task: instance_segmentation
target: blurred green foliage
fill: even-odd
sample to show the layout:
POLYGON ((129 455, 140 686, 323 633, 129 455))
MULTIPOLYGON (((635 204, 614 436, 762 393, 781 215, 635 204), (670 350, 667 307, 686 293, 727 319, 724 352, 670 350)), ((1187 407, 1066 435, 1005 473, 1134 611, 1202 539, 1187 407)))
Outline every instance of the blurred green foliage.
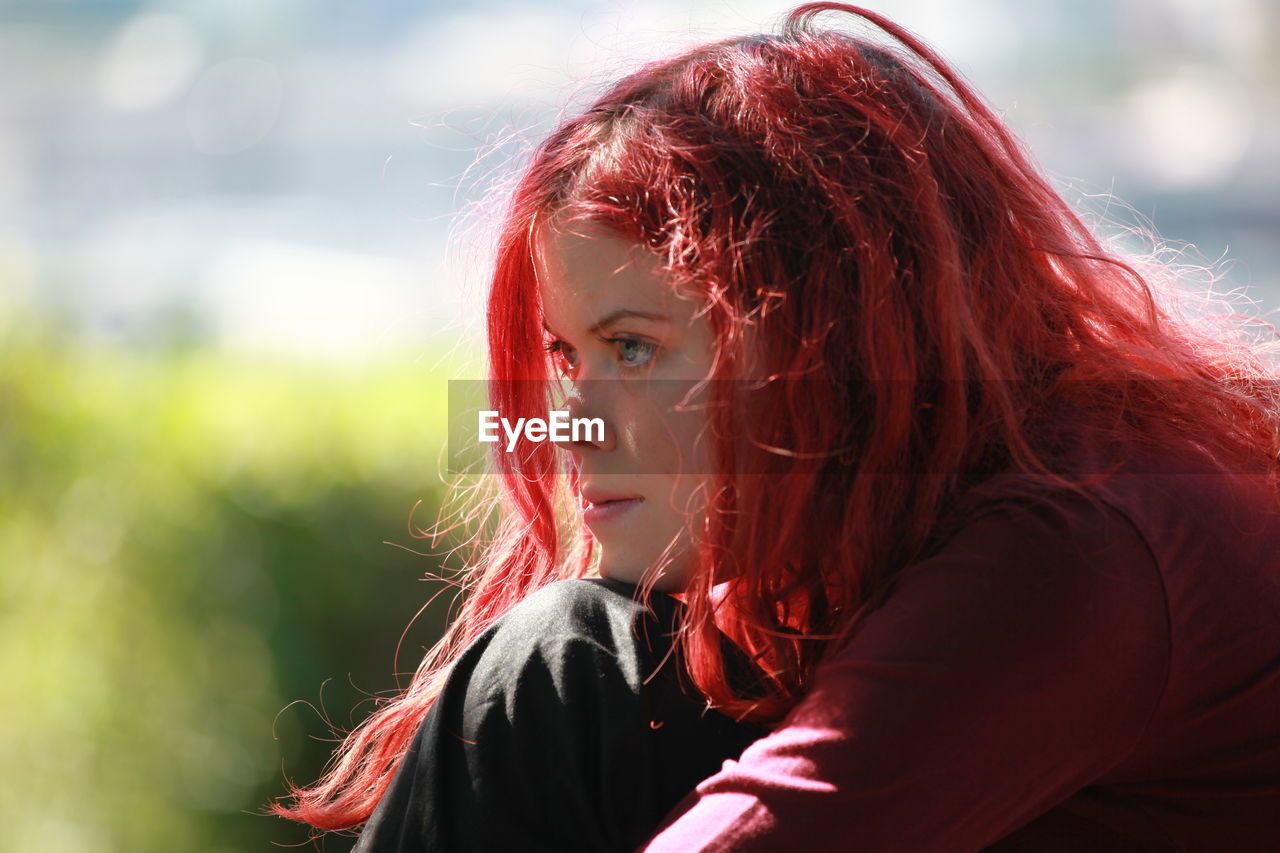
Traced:
MULTIPOLYGON (((358 367, 321 367, 218 353, 206 346, 175 344, 149 351, 87 342, 10 303, 0 314, 0 710, 0 805, 7 851, 246 851, 305 842, 305 827, 255 813, 283 788, 284 774, 300 782, 314 781, 333 746, 325 719, 344 729, 370 711, 369 696, 394 690, 393 657, 401 632, 440 584, 418 580, 441 562, 406 549, 443 551, 409 535, 408 520, 425 527, 435 521, 442 495, 446 379, 459 368, 435 351, 358 367)), ((443 594, 407 633, 398 661, 402 684, 442 628, 450 596, 443 594)), ((343 850, 350 841, 329 836, 322 849, 343 850)))

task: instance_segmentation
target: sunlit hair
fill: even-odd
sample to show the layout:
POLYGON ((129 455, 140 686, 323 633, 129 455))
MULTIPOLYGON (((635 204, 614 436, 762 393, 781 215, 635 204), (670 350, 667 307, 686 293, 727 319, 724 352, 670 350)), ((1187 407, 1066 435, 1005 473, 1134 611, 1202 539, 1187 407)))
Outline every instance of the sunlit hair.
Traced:
MULTIPOLYGON (((903 29, 871 12, 837 3, 809 3, 788 14, 779 34, 727 38, 639 68, 545 138, 515 187, 497 248, 487 319, 494 403, 511 417, 545 414, 553 370, 545 354, 532 241, 539 224, 560 213, 588 220, 659 254, 673 281, 705 299, 716 348, 712 380, 741 378, 746 330, 770 377, 771 404, 744 409, 727 396, 708 412, 722 470, 708 478, 706 519, 688 586, 679 647, 694 683, 712 705, 735 717, 775 722, 804 695, 815 668, 887 590, 897 571, 928 554, 960 515, 966 488, 1008 467, 1062 488, 1084 489, 1054 465, 1063 438, 1092 412, 1101 432, 1193 442, 1280 484, 1280 396, 1264 345, 1230 327, 1205 332, 1180 310, 1171 269, 1124 260, 1093 233, 1047 183, 1003 122, 936 54, 903 29), (743 437, 785 450, 767 476, 735 476, 731 463, 743 437), (817 12, 842 10, 878 28, 875 40, 814 24, 817 12), (730 678, 724 637, 745 653, 751 676, 730 678)), ((557 512, 577 481, 558 475, 558 450, 544 443, 529 449, 519 471, 499 452, 503 516, 470 580, 463 609, 402 696, 387 702, 347 737, 323 779, 274 811, 328 830, 366 821, 461 649, 534 589, 590 571, 591 543, 557 512)), ((735 384, 712 383, 712 394, 733 396, 735 384)))

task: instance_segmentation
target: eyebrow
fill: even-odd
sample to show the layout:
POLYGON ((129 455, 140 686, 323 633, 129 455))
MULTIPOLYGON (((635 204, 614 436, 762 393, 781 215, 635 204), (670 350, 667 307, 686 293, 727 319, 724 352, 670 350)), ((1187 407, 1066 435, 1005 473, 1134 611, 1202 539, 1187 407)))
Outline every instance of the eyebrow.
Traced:
MULTIPOLYGON (((666 315, 626 308, 622 308, 611 312, 596 322, 587 330, 589 334, 594 334, 612 325, 622 319, 635 318, 659 322, 669 322, 670 318, 666 315)), ((556 334, 547 324, 544 316, 542 322, 543 328, 548 332, 554 335, 556 334)))

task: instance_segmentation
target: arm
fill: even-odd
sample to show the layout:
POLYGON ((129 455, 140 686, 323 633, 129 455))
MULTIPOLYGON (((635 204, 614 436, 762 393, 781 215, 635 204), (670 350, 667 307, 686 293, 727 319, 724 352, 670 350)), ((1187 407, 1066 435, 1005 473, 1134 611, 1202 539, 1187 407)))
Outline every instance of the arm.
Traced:
POLYGON ((816 672, 814 687, 777 729, 702 783, 676 807, 645 851, 886 850, 974 850, 998 840, 1097 779, 1124 758, 1144 732, 1164 689, 1170 651, 1163 583, 1145 541, 1120 512, 1072 496, 1025 507, 1001 505, 962 529, 939 554, 906 569, 886 605, 868 616, 843 650, 816 672))

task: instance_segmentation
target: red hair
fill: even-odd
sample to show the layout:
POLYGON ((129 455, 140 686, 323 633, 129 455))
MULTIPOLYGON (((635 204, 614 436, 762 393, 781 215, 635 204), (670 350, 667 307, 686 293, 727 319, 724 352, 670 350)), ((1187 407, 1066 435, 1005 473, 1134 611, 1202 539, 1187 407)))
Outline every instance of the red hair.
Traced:
MULTIPOLYGON (((1102 434, 1150 434, 1208 448, 1280 489, 1280 395, 1262 343, 1199 330, 1162 296, 1169 270, 1122 259, 1105 246, 1045 181, 1013 135, 974 91, 927 46, 880 15, 839 3, 810 3, 791 10, 779 34, 728 38, 643 67, 610 87, 587 111, 566 120, 539 145, 513 192, 497 248, 487 316, 493 404, 511 418, 545 413, 553 372, 544 353, 532 243, 537 224, 561 212, 588 219, 660 254, 674 281, 702 293, 717 343, 713 380, 740 378, 745 329, 772 378, 767 404, 742 413, 730 382, 712 383, 725 405, 709 409, 721 472, 710 476, 707 517, 687 589, 679 646, 693 680, 711 704, 736 717, 776 722, 804 695, 814 670, 887 590, 897 571, 926 555, 959 520, 967 488, 1007 467, 1083 493, 1082 484, 1055 473, 1055 454, 1086 412, 1099 412, 1102 434), (768 478, 732 475, 743 438, 788 452, 772 459, 768 478), (814 26, 814 16, 826 10, 847 11, 880 29, 879 41, 814 26), (724 637, 747 653, 755 678, 730 682, 724 637)), ((505 513, 470 581, 463 609, 400 697, 387 701, 346 738, 323 780, 272 811, 326 829, 352 827, 370 816, 458 652, 534 589, 590 571, 591 543, 580 530, 567 536, 556 507, 577 488, 550 443, 528 447, 520 470, 496 453, 505 513)))

